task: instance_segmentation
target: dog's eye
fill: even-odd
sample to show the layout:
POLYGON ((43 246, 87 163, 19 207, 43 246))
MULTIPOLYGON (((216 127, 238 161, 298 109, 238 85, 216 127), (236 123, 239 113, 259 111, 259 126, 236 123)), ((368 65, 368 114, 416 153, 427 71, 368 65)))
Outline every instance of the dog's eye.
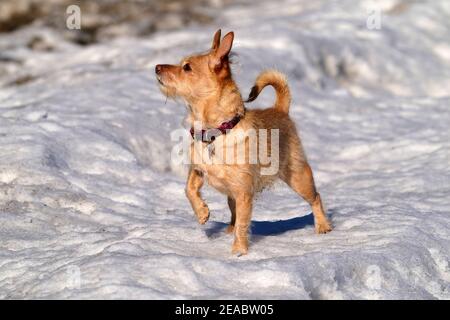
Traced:
POLYGON ((184 64, 182 68, 183 68, 184 71, 191 71, 192 70, 190 65, 191 64, 187 63, 185 64, 184 64))

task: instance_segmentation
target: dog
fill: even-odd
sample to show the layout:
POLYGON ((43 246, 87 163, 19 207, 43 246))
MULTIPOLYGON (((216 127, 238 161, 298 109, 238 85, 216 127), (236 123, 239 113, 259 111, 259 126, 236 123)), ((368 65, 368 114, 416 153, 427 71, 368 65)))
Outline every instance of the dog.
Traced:
MULTIPOLYGON (((285 182, 298 194, 312 206, 316 233, 323 234, 332 230, 323 207, 320 195, 316 190, 312 170, 308 163, 295 125, 288 115, 291 97, 286 78, 282 73, 274 70, 266 70, 258 76, 246 102, 254 101, 265 86, 272 85, 276 92, 276 100, 273 107, 266 109, 246 109, 240 92, 233 79, 230 67, 230 55, 235 33, 229 32, 221 40, 221 29, 214 34, 211 49, 204 53, 185 57, 179 65, 158 64, 155 68, 156 77, 162 92, 168 97, 178 97, 184 100, 188 109, 188 121, 192 126, 191 130, 192 140, 190 147, 190 167, 186 185, 186 195, 200 224, 204 224, 208 221, 210 214, 209 208, 201 196, 200 191, 205 181, 227 197, 232 219, 226 231, 235 235, 231 253, 238 255, 248 254, 249 240, 248 233, 251 222, 253 201, 256 195, 279 178, 285 182), (240 139, 236 137, 239 130, 256 132, 257 149, 266 148, 272 161, 268 163, 246 161, 226 163, 215 161, 219 150, 236 150, 241 146, 247 160, 254 140, 247 136, 240 139), (267 174, 260 173, 276 162, 278 171, 267 174), (272 132, 278 132, 278 139, 273 138, 272 132), (267 138, 268 134, 262 135, 264 129, 272 134, 267 138), (199 128, 194 128, 194 123, 200 123, 199 128), (279 157, 275 157, 275 149, 279 157)), ((240 155, 236 152, 233 159, 240 155)))

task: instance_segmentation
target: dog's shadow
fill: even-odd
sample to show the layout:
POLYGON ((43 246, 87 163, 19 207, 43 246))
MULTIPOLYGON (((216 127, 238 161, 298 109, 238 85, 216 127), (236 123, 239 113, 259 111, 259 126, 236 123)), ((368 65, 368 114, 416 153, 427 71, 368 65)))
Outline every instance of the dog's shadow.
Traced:
MULTIPOLYGON (((267 236, 274 236, 282 234, 290 231, 302 229, 309 226, 314 226, 314 219, 312 213, 305 216, 300 217, 296 217, 285 220, 273 221, 252 221, 251 227, 252 241, 258 240, 259 238, 267 236)), ((213 222, 211 226, 205 230, 207 237, 213 239, 217 238, 225 234, 225 230, 228 224, 221 222, 213 222)))
MULTIPOLYGON (((312 213, 304 216, 291 218, 290 219, 274 221, 252 221, 251 227, 252 241, 256 242, 263 237, 279 235, 290 231, 302 229, 306 227, 314 227, 314 217, 312 213)), ((205 231, 207 237, 213 239, 218 238, 225 234, 225 230, 228 224, 221 222, 212 222, 209 227, 205 231)), ((328 210, 328 216, 331 222, 334 214, 334 210, 328 210)))

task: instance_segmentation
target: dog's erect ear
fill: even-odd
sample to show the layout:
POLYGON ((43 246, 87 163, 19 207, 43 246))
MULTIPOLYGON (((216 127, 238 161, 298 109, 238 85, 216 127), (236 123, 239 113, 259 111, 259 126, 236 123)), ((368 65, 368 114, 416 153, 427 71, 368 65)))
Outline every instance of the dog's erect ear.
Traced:
POLYGON ((223 61, 227 57, 231 50, 233 42, 234 37, 234 33, 233 32, 229 32, 224 36, 217 49, 213 51, 213 53, 212 66, 214 70, 219 70, 222 66, 223 61))
POLYGON ((217 30, 214 36, 211 48, 211 50, 217 50, 218 46, 219 48, 220 43, 221 33, 221 29, 220 29, 218 30, 217 30))
POLYGON ((220 59, 222 59, 226 56, 228 55, 231 50, 233 42, 234 37, 234 33, 232 32, 228 32, 223 38, 216 52, 216 57, 220 59))

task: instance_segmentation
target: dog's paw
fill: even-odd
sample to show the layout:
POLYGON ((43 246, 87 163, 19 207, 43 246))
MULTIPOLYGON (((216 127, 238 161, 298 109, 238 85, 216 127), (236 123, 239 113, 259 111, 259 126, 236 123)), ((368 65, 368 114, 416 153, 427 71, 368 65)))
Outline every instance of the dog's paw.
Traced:
POLYGON ((210 214, 209 208, 206 205, 200 209, 197 213, 197 218, 199 223, 203 225, 204 224, 208 221, 210 214))
POLYGON ((332 231, 332 227, 330 226, 329 222, 325 221, 324 222, 318 223, 316 223, 315 228, 315 232, 318 234, 324 234, 329 232, 332 231))
POLYGON ((235 255, 239 256, 246 255, 248 252, 248 244, 243 244, 245 243, 235 241, 233 244, 232 249, 232 254, 235 255))

